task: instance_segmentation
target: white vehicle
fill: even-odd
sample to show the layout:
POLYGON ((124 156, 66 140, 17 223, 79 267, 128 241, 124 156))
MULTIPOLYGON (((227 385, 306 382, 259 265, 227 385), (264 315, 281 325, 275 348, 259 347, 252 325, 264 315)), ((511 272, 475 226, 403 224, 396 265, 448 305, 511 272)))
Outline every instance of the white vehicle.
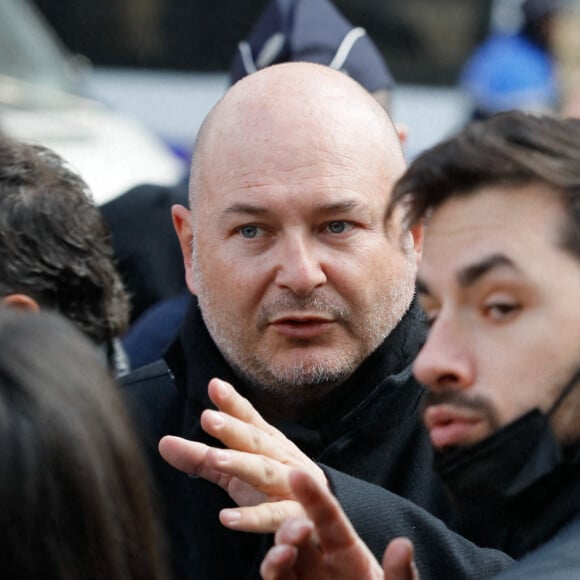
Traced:
POLYGON ((35 8, 26 0, 1 0, 0 5, 0 132, 15 138, 48 146, 67 160, 89 185, 98 204, 102 204, 141 183, 175 184, 185 173, 184 164, 162 142, 154 133, 127 115, 114 112, 103 104, 76 94, 81 82, 72 61, 35 8))

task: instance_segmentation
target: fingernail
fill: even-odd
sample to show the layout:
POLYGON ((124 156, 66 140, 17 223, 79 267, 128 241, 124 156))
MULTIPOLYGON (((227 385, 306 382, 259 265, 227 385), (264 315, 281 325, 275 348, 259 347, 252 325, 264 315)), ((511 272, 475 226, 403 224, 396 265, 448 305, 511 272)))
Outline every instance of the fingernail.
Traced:
POLYGON ((268 558, 273 561, 277 563, 283 562, 283 561, 287 560, 288 549, 288 545, 278 545, 271 548, 268 553, 268 558))
MULTIPOLYGON (((309 520, 299 519, 297 520, 288 520, 285 525, 286 525, 286 531, 289 536, 292 540, 297 541, 302 535, 305 527, 310 527, 307 522, 309 520)), ((312 533, 312 530, 309 531, 312 533)))
POLYGON ((229 395, 229 389, 227 384, 221 381, 218 384, 218 390, 220 397, 225 398, 229 395))
POLYGON ((220 450, 216 451, 216 460, 221 463, 226 463, 230 461, 231 457, 231 453, 227 451, 223 450, 220 450))
POLYGON ((242 513, 236 510, 224 510, 222 513, 222 517, 226 524, 234 524, 240 520, 242 513))
POLYGON ((222 427, 225 423, 224 417, 219 413, 214 411, 210 411, 209 416, 211 420, 213 426, 217 428, 222 427))

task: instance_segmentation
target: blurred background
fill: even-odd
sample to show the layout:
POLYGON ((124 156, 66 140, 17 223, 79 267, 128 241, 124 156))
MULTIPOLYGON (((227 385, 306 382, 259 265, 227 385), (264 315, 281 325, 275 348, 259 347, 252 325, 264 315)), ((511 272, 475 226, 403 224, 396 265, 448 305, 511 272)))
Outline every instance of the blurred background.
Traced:
MULTIPOLYGON (((100 204, 141 182, 168 184, 176 182, 182 174, 201 120, 229 85, 228 71, 234 51, 266 4, 264 0, 46 0, 0 0, 0 130, 26 138, 40 139, 77 165, 93 189, 100 204)), ((473 105, 468 94, 457 85, 468 55, 492 33, 516 31, 521 23, 521 0, 335 0, 334 4, 353 24, 364 27, 383 55, 397 83, 393 96, 392 113, 395 120, 408 126, 407 154, 411 158, 468 120, 473 105)), ((580 34, 577 2, 570 1, 567 17, 562 19, 558 56, 569 79, 578 67, 580 34)))

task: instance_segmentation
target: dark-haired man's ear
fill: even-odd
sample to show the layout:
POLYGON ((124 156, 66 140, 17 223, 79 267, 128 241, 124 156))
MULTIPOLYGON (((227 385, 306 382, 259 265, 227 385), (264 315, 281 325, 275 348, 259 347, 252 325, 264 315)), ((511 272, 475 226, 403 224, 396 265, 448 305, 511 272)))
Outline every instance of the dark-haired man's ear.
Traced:
POLYGON ((40 306, 36 300, 25 294, 18 293, 14 293, 6 296, 1 299, 0 304, 4 306, 35 312, 40 312, 40 306))

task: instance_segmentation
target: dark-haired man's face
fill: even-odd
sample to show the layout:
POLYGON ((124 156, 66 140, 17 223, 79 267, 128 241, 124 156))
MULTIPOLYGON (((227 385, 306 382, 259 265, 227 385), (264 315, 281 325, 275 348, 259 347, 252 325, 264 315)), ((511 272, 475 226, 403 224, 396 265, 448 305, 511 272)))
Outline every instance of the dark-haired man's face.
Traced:
MULTIPOLYGON (((432 396, 423 416, 435 449, 475 444, 535 407, 547 411, 580 364, 580 262, 561 246, 561 234, 566 212, 557 195, 544 184, 533 184, 519 188, 486 188, 468 197, 451 199, 435 211, 427 228, 418 285, 420 301, 431 323, 429 336, 414 365, 414 375, 431 390, 432 396)), ((561 439, 575 436, 578 428, 560 412, 554 416, 554 428, 561 439)))

